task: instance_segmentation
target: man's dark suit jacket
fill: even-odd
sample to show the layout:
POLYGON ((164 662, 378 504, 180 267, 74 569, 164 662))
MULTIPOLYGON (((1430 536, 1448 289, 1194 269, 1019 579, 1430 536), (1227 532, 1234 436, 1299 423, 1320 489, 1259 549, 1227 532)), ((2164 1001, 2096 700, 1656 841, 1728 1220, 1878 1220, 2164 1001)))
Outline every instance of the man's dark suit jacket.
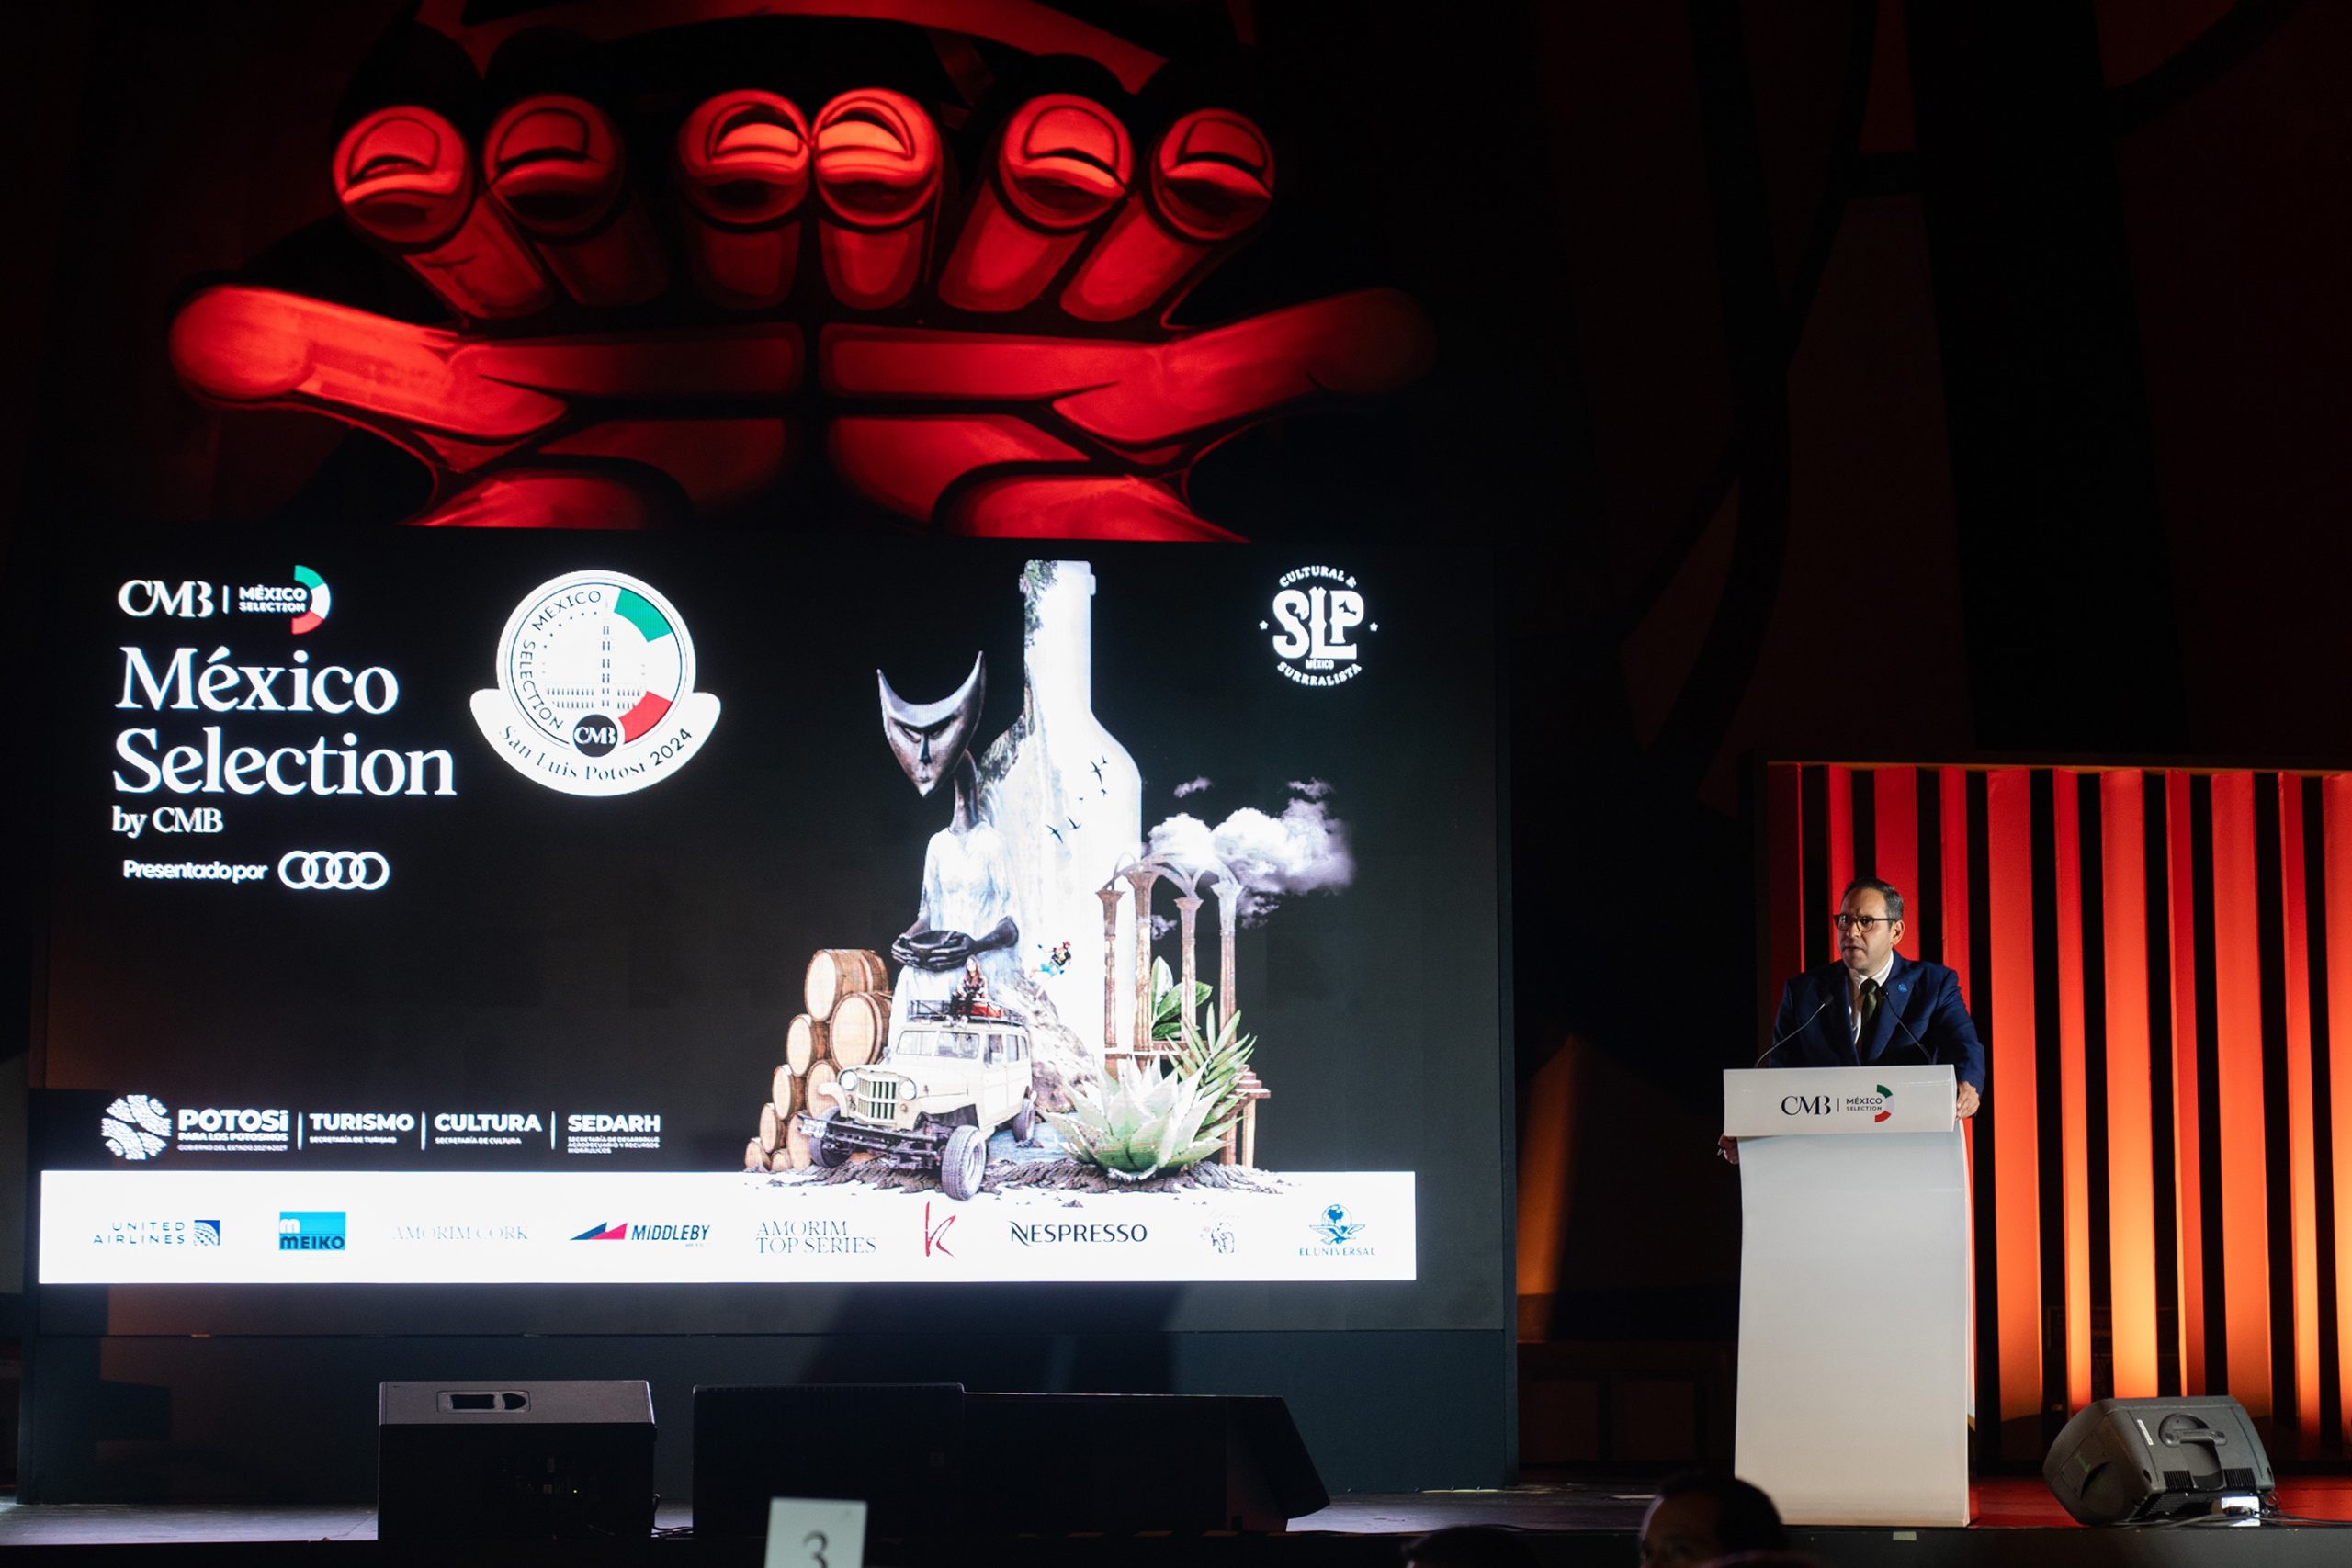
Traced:
POLYGON ((1760 1066, 1792 1067, 1856 1066, 1885 1061, 1902 1066, 1928 1062, 1952 1065, 1958 1080, 1984 1090, 1987 1062, 1953 971, 1937 964, 1911 961, 1896 953, 1884 984, 1884 994, 1872 1024, 1856 1043, 1852 1033, 1849 972, 1838 961, 1808 970, 1787 983, 1774 1023, 1773 1039, 1780 1042, 1760 1066))

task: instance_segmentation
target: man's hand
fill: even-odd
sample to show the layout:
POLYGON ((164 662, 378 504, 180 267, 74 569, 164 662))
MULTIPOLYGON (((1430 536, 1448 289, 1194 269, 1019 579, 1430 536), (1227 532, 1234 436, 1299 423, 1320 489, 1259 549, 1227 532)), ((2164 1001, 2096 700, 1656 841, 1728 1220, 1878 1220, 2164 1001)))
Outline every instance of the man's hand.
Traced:
POLYGON ((1716 1148, 1719 1156, 1730 1164, 1736 1166, 1739 1163, 1738 1150, 1737 1146, 1739 1140, 1736 1137, 1727 1134, 1719 1136, 1716 1148))
POLYGON ((1979 1108, 1981 1101, 1980 1093, 1974 1086, 1963 1081, 1959 1084, 1956 1098, 1956 1113, 1959 1118, 1965 1119, 1972 1117, 1979 1108))

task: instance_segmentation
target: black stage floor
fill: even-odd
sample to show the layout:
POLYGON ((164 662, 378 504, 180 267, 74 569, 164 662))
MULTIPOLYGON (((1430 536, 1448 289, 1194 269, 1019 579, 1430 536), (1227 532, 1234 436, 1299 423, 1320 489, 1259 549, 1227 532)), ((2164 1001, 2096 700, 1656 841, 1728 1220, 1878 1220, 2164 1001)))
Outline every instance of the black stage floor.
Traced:
MULTIPOLYGON (((1491 1524, 1521 1530, 1543 1568, 1632 1567, 1639 1521, 1648 1499, 1637 1482, 1604 1480, 1555 1481, 1498 1491, 1345 1496, 1280 1535, 1054 1536, 869 1544, 869 1563, 983 1568, 1000 1562, 1040 1568, 1396 1568, 1405 1542, 1447 1525, 1491 1524)), ((476 1563, 581 1565, 646 1563, 670 1568, 760 1562, 760 1543, 671 1534, 640 1542, 397 1546, 376 1541, 373 1508, 366 1506, 28 1505, 0 1501, 0 1554, 11 1564, 118 1558, 164 1564, 429 1563, 437 1568, 476 1563)), ((1978 1517, 1967 1529, 1793 1529, 1796 1546, 1837 1568, 1975 1568, 1976 1564, 2032 1565, 2341 1565, 2352 1557, 2352 1477, 2282 1481, 2278 1501, 2282 1511, 2324 1523, 2086 1529, 2073 1525, 2038 1480, 1989 1480, 1971 1489, 1978 1517)), ((689 1525, 689 1509, 664 1506, 657 1522, 666 1529, 689 1525)))

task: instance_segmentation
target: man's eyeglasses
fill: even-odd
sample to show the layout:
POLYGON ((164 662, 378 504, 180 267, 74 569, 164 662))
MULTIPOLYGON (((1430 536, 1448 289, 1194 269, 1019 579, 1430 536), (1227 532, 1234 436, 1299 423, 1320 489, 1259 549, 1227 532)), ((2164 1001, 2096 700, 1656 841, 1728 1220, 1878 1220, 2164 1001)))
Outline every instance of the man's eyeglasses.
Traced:
POLYGON ((1894 923, 1895 918, 1889 916, 1860 916, 1844 913, 1832 916, 1832 921, 1840 933, 1850 933, 1858 929, 1868 936, 1878 925, 1894 923))

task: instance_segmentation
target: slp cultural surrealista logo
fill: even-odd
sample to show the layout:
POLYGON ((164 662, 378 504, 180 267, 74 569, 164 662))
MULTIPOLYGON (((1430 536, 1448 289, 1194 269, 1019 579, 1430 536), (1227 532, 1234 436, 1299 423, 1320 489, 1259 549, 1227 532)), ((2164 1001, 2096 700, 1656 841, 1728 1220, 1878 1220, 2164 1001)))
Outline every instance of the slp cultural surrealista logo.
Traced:
POLYGON ((1379 623, 1368 620, 1365 601, 1353 576, 1329 566, 1308 565, 1283 574, 1271 606, 1272 620, 1259 622, 1260 631, 1272 631, 1278 673, 1304 686, 1335 686, 1361 675, 1359 631, 1378 632, 1379 623))
POLYGON ((107 1148, 115 1156, 128 1160, 143 1160, 160 1155, 170 1143, 171 1128, 168 1108, 153 1097, 141 1093, 116 1098, 107 1107, 101 1123, 101 1134, 107 1148))
POLYGON ((560 576, 534 589, 511 615, 498 644, 499 689, 476 692, 469 705, 476 721, 501 758, 536 783, 574 795, 605 796, 634 793, 667 777, 697 752, 719 716, 718 697, 693 690, 695 673, 693 644, 683 619, 662 593, 639 580, 616 572, 588 570, 560 576))

